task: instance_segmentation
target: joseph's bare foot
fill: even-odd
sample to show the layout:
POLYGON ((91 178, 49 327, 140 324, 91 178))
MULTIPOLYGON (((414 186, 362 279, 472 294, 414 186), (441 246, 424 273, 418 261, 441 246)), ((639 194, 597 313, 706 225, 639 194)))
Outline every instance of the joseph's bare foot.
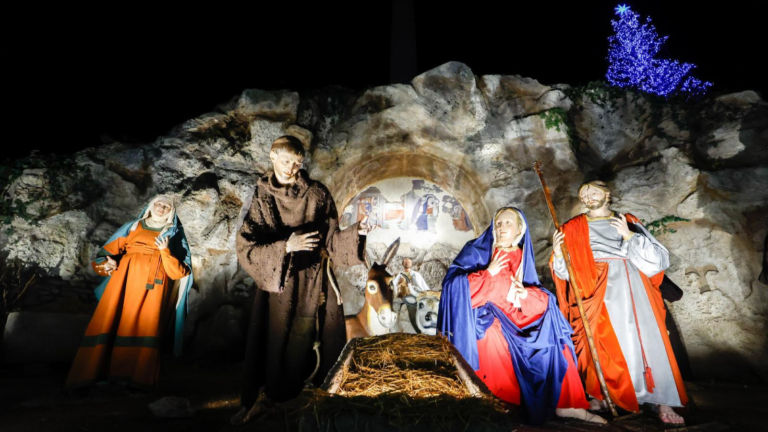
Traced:
POLYGON ((588 422, 600 424, 605 424, 608 422, 598 415, 591 413, 584 409, 578 408, 557 408, 556 411, 556 415, 559 417, 573 418, 588 422))
POLYGON ((606 401, 602 401, 594 398, 589 401, 590 405, 589 410, 591 411, 595 411, 599 412, 606 411, 608 410, 608 406, 606 401))
POLYGON ((677 425, 681 426, 685 424, 684 418, 675 412, 672 408, 668 406, 658 405, 658 416, 661 421, 665 424, 672 425, 677 425))

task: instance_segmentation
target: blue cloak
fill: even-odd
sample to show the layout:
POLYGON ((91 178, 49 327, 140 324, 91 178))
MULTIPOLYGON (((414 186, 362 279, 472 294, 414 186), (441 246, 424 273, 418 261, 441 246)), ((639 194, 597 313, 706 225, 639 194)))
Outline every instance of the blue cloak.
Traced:
MULTIPOLYGON (((467 243, 450 266, 444 279, 438 317, 438 330, 451 341, 473 369, 479 369, 479 362, 477 341, 485 336, 486 331, 496 319, 500 321, 502 332, 508 344, 515 373, 520 387, 522 412, 531 424, 540 424, 555 414, 568 364, 562 353, 563 347, 568 346, 575 360, 571 337, 572 329, 558 308, 553 294, 545 288, 541 290, 550 296, 548 305, 542 316, 534 322, 522 328, 517 327, 495 304, 491 303, 472 309, 467 276, 474 272, 486 269, 490 263, 494 249, 493 224, 480 237, 467 243)), ((541 287, 535 266, 534 254, 529 230, 527 229, 519 245, 524 250, 522 259, 523 285, 541 287)), ((515 209, 522 217, 527 228, 528 224, 522 211, 515 209)))
MULTIPOLYGON (((187 265, 190 270, 189 274, 180 280, 179 293, 177 300, 175 319, 174 355, 181 356, 185 319, 188 307, 187 300, 189 292, 194 280, 192 272, 191 253, 182 225, 177 215, 174 215, 173 224, 161 237, 166 237, 170 238, 168 246, 172 255, 187 265)), ((94 262, 99 263, 105 262, 107 254, 103 247, 122 237, 127 237, 130 233, 131 227, 141 219, 147 210, 147 205, 136 219, 121 226, 105 243, 94 262)), ((111 276, 106 276, 94 290, 95 297, 100 300, 111 276)))

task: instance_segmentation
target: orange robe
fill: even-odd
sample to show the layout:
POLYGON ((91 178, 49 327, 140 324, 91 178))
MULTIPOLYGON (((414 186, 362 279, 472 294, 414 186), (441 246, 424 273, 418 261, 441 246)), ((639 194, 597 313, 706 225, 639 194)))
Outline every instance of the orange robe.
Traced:
MULTIPOLYGON (((612 325, 604 300, 608 283, 607 274, 608 264, 604 262, 595 262, 590 244, 589 225, 585 215, 580 215, 563 224, 562 229, 565 235, 565 243, 570 255, 577 283, 582 292, 583 305, 593 334, 602 370, 610 396, 615 405, 632 412, 639 412, 639 406, 627 364, 612 325)), ((601 388, 592 359, 576 299, 568 281, 560 279, 552 270, 552 275, 556 285, 559 307, 574 329, 573 338, 574 346, 578 361, 578 366, 588 394, 603 401, 601 388)), ((660 272, 651 278, 640 272, 644 287, 652 308, 665 348, 681 403, 685 405, 688 401, 682 378, 669 339, 665 323, 666 312, 659 288, 665 272, 660 272)), ((626 214, 628 222, 636 224, 640 221, 630 214, 626 214)), ((552 267, 553 254, 550 261, 552 267)))
MULTIPOLYGON (((506 300, 511 283, 511 279, 521 262, 522 250, 518 249, 510 252, 500 252, 499 259, 509 259, 499 273, 492 277, 486 269, 468 275, 468 279, 473 308, 492 302, 501 309, 514 324, 521 328, 527 326, 540 318, 547 308, 549 296, 536 287, 527 287, 528 296, 521 300, 521 309, 506 300)), ((495 319, 493 324, 487 329, 484 337, 478 341, 479 367, 476 373, 494 395, 507 402, 517 405, 521 403, 520 389, 515 373, 507 340, 503 334, 499 320, 495 319)), ((589 408, 571 350, 565 345, 562 352, 568 363, 568 368, 564 377, 557 408, 589 408)))
MULTIPOLYGON (((141 221, 133 232, 106 245, 98 256, 110 255, 119 262, 118 267, 113 273, 89 324, 66 381, 67 387, 74 388, 90 385, 100 381, 120 382, 136 388, 149 389, 157 382, 160 363, 159 355, 160 339, 163 332, 168 330, 176 302, 173 295, 172 282, 189 274, 190 269, 170 253, 169 247, 160 251, 154 242, 161 230, 149 228, 141 221)), ((100 276, 108 276, 102 266, 94 262, 92 267, 100 276)))

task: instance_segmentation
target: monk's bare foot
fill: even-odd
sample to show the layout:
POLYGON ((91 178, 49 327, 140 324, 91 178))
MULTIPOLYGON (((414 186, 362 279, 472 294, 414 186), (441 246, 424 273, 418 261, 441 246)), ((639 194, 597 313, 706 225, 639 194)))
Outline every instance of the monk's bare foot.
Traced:
POLYGON ((685 423, 684 418, 675 412, 672 408, 668 406, 658 405, 657 407, 659 420, 660 419, 664 424, 668 425, 683 426, 685 423))
POLYGON ((598 415, 590 413, 590 412, 584 409, 578 408, 559 408, 555 410, 558 417, 573 418, 588 422, 600 424, 605 424, 608 422, 598 415))
POLYGON ((241 410, 231 417, 230 422, 230 424, 234 426, 238 426, 243 424, 247 422, 247 419, 248 409, 242 406, 241 410))
POLYGON ((257 417, 268 409, 265 404, 260 401, 256 401, 249 410, 244 407, 230 419, 231 425, 235 426, 239 426, 244 424, 257 417))
POLYGON ((590 405, 589 409, 587 410, 599 412, 607 411, 608 409, 608 405, 606 401, 602 401, 594 398, 589 401, 590 405))

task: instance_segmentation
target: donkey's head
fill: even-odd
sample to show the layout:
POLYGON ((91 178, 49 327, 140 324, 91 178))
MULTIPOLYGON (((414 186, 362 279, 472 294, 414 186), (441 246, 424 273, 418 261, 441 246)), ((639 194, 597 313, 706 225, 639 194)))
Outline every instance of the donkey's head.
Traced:
POLYGON ((397 322, 397 315, 392 309, 392 305, 395 288, 392 282, 393 278, 386 268, 396 254, 400 244, 399 238, 390 245, 382 259, 382 263, 376 263, 370 264, 366 257, 366 264, 368 264, 369 270, 365 288, 365 301, 376 313, 380 325, 386 328, 390 328, 397 322))

